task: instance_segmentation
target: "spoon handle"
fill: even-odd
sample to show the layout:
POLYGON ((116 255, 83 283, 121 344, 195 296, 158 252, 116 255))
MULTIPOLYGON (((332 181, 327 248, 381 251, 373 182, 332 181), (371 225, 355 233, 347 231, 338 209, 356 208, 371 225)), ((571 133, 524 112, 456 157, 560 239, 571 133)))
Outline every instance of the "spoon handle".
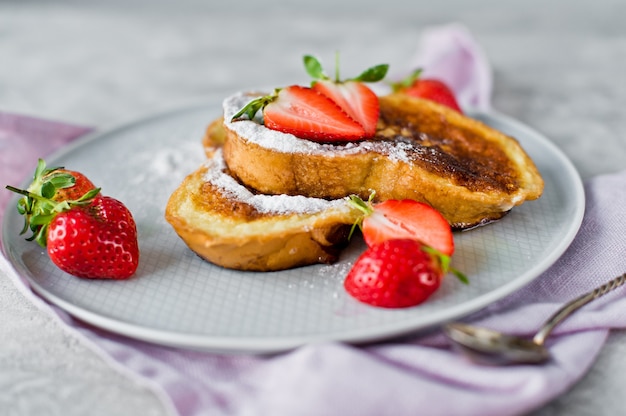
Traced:
POLYGON ((567 303, 550 317, 544 324, 534 337, 533 340, 536 344, 542 345, 549 334, 559 323, 568 317, 574 312, 588 303, 621 286, 626 282, 626 273, 623 274, 587 293, 567 303))

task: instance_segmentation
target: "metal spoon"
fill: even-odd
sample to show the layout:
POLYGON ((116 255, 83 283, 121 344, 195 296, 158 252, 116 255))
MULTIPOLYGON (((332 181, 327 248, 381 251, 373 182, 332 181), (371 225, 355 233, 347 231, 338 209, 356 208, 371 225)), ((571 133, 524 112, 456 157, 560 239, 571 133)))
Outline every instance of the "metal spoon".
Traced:
POLYGON ((455 322, 444 326, 444 333, 453 341, 453 345, 473 361, 482 364, 496 365, 519 364, 525 363, 530 364, 536 364, 544 362, 550 358, 550 353, 544 345, 544 341, 555 327, 577 310, 588 303, 621 286, 626 282, 626 273, 567 303, 550 317, 531 340, 505 334, 492 330, 455 322))

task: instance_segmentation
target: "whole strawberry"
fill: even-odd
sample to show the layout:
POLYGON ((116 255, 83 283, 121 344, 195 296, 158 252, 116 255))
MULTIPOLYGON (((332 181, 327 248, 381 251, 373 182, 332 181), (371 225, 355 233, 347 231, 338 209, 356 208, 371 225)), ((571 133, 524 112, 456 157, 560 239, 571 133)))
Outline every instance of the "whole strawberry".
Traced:
POLYGON ((32 234, 27 240, 33 240, 46 249, 51 259, 59 268, 77 277, 123 279, 132 275, 137 270, 139 255, 136 226, 131 214, 122 203, 112 198, 102 196, 99 188, 95 188, 92 182, 82 173, 59 168, 47 169, 44 161, 40 159, 31 185, 25 190, 7 186, 9 190, 24 195, 18 200, 17 209, 26 218, 21 234, 30 230, 32 234))
POLYGON ((136 225, 130 211, 119 201, 113 198, 105 196, 97 196, 90 205, 78 206, 58 214, 53 218, 48 227, 47 244, 47 250, 50 258, 58 267, 66 272, 79 277, 88 278, 98 278, 125 279, 134 274, 138 266, 139 254, 136 225))
POLYGON ((384 241, 367 249, 357 260, 348 274, 344 282, 344 286, 348 293, 361 302, 375 306, 387 308, 400 308, 414 306, 420 304, 433 294, 440 286, 442 278, 446 271, 439 256, 432 253, 416 240, 410 239, 393 239, 384 241))
POLYGON ((401 92, 408 95, 433 101, 453 109, 460 113, 463 113, 452 90, 445 83, 440 80, 432 78, 420 78, 422 70, 419 68, 399 83, 392 84, 392 89, 396 92, 401 92))

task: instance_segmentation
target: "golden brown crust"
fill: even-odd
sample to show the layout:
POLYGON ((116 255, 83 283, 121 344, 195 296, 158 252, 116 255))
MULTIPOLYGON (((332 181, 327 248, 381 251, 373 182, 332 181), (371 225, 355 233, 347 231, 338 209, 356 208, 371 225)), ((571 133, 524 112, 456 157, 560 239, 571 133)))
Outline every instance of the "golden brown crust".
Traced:
POLYGON ((206 179, 207 166, 203 166, 187 177, 171 196, 166 207, 166 219, 189 248, 203 258, 217 265, 232 269, 256 271, 274 271, 318 263, 331 263, 336 261, 341 250, 347 243, 347 238, 351 224, 355 221, 357 213, 347 204, 334 203, 323 210, 301 213, 273 213, 261 212, 251 204, 238 200, 206 179))
POLYGON ((224 144, 227 138, 226 130, 223 127, 223 118, 217 118, 210 123, 206 128, 204 137, 202 139, 202 144, 208 157, 212 156, 217 148, 221 148, 224 144))
POLYGON ((305 151, 281 151, 238 134, 226 125, 223 132, 213 123, 213 134, 226 134, 224 145, 224 157, 232 174, 248 187, 267 194, 300 194, 314 197, 334 199, 356 194, 366 199, 374 189, 378 200, 409 198, 428 203, 440 211, 454 228, 466 228, 501 218, 514 206, 539 197, 543 190, 543 180, 534 164, 516 140, 476 120, 429 101, 409 97, 403 94, 393 94, 380 98, 381 114, 376 138, 356 145, 320 145, 320 151, 311 151, 309 144, 305 151))

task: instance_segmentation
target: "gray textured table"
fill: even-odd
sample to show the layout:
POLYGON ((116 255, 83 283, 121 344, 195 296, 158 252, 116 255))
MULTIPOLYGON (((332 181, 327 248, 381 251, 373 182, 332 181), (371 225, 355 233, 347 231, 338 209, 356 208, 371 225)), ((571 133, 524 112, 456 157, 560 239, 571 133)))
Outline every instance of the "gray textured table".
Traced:
MULTIPOLYGON (((626 3, 617 0, 560 2, 529 0, 513 4, 486 0, 468 2, 446 0, 408 4, 403 0, 347 2, 241 1, 221 4, 199 1, 8 1, 0 2, 0 110, 101 128, 198 100, 218 99, 227 92, 262 85, 278 85, 302 79, 301 57, 305 52, 327 56, 341 50, 346 74, 380 62, 402 67, 414 52, 420 31, 428 26, 454 22, 464 22, 484 48, 493 65, 495 78, 494 107, 536 128, 554 141, 573 161, 583 178, 626 168, 626 116, 626 84, 622 79, 626 60, 626 3)), ((166 412, 152 392, 110 365, 24 299, 4 275, 0 280, 0 414, 23 415, 162 415, 166 412)), ((535 414, 625 415, 622 388, 626 372, 626 332, 616 330, 588 375, 567 393, 535 414)))

